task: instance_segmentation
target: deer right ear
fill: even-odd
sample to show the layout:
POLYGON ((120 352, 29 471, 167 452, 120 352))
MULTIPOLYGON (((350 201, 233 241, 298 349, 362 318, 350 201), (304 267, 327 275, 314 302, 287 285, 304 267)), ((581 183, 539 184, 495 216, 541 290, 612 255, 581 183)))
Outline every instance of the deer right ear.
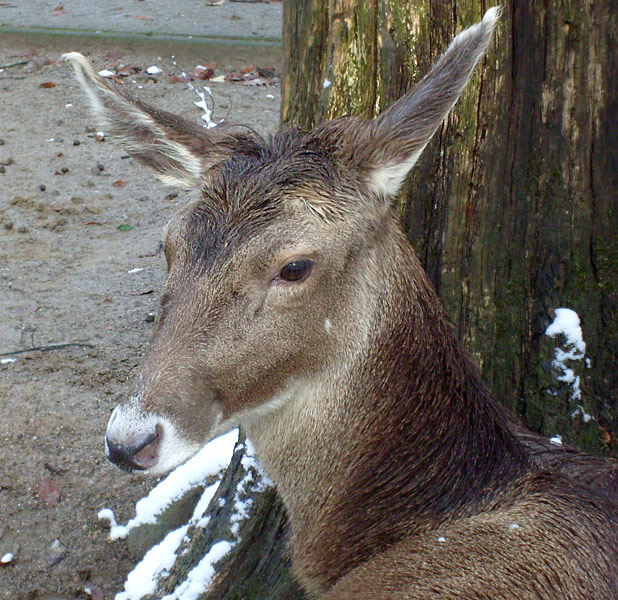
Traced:
POLYGON ((199 189, 205 171, 228 157, 234 149, 236 138, 197 126, 178 116, 151 107, 122 93, 118 88, 101 79, 95 72, 90 62, 80 53, 72 52, 62 56, 72 66, 81 85, 88 97, 101 126, 109 133, 118 137, 129 154, 150 168, 164 184, 199 189))
POLYGON ((455 104, 469 79, 476 64, 486 52, 496 23, 502 11, 498 6, 488 10, 481 21, 458 34, 428 74, 411 90, 375 119, 362 125, 357 132, 358 136, 355 142, 354 162, 364 180, 378 196, 392 198, 398 192, 406 176, 433 135, 455 104))

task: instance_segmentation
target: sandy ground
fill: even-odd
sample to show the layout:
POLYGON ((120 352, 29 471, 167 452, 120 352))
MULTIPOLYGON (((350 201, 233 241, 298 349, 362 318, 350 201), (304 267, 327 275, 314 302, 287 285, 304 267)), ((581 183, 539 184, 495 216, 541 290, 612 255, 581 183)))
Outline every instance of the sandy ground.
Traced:
MULTIPOLYGON (((190 194, 163 188, 113 140, 95 141, 95 125, 82 94, 64 63, 44 64, 44 57, 59 59, 59 51, 39 49, 38 57, 27 56, 33 49, 26 43, 0 46, 0 65, 28 59, 29 63, 0 71, 0 352, 74 342, 92 345, 15 354, 17 361, 0 363, 0 558, 11 552, 14 559, 0 567, 0 599, 51 599, 88 598, 84 586, 99 586, 112 599, 135 561, 123 544, 106 542, 107 527, 96 519, 99 508, 112 507, 123 521, 131 516, 133 504, 153 486, 154 482, 123 474, 111 466, 104 457, 103 436, 109 414, 125 391, 151 335, 153 324, 145 318, 158 307, 158 292, 164 277, 164 259, 157 251, 161 227, 190 194), (39 489, 46 478, 53 480, 52 493, 39 489), (56 87, 40 87, 50 81, 56 87), (55 504, 56 487, 61 497, 55 504)), ((124 54, 120 62, 146 68, 156 63, 166 74, 154 80, 142 74, 127 79, 127 85, 146 101, 198 121, 200 112, 192 103, 197 97, 182 84, 171 84, 167 73, 192 69, 203 57, 177 59, 154 52, 118 49, 124 54)), ((217 105, 215 117, 249 124, 260 133, 274 132, 278 119, 280 86, 256 87, 232 83, 210 84, 217 105)), ((90 53, 97 69, 107 68, 116 61, 103 57, 110 49, 101 48, 90 53)), ((221 66, 221 72, 247 65, 238 60, 221 66)))

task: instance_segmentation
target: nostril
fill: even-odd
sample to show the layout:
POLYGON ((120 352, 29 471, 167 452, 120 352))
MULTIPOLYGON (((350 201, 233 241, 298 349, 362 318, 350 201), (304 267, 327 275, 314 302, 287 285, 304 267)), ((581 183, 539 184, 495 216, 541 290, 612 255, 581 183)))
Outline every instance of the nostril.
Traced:
POLYGON ((137 465, 137 468, 146 469, 150 468, 158 462, 159 454, 159 448, 161 437, 159 432, 159 428, 157 425, 157 431, 148 438, 140 449, 137 451, 133 457, 133 463, 137 465))
POLYGON ((125 446, 115 442, 106 436, 106 454, 108 459, 114 464, 125 471, 144 470, 154 465, 158 459, 159 433, 156 431, 149 434, 136 444, 131 446, 125 446))

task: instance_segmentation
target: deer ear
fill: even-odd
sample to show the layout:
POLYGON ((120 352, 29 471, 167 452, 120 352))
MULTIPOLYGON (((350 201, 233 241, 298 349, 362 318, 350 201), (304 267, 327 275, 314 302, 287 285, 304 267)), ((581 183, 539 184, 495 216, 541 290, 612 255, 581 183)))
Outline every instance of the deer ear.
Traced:
POLYGON ((429 73, 417 85, 374 120, 364 124, 360 131, 356 151, 357 165, 367 184, 380 196, 392 197, 398 192, 406 176, 439 126, 457 101, 470 77, 475 66, 486 52, 496 23, 501 13, 501 7, 495 7, 488 10, 481 21, 457 35, 429 73))
POLYGON ((232 136, 226 136, 193 124, 178 116, 157 109, 130 97, 96 75, 90 62, 80 53, 72 52, 62 56, 72 66, 81 85, 87 95, 101 127, 111 134, 119 137, 127 152, 150 168, 159 179, 166 184, 191 188, 199 188, 205 171, 231 154, 234 146, 232 136))

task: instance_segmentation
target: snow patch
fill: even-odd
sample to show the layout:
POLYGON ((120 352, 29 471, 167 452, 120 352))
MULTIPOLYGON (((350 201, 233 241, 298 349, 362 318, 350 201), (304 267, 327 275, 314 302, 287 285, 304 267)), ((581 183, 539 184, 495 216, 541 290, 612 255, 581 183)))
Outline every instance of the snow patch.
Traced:
POLYGON ((13 554, 9 552, 9 553, 4 554, 0 559, 0 564, 6 564, 10 563, 13 559, 13 554))
POLYGON ((146 72, 151 75, 159 75, 163 73, 162 69, 155 65, 153 65, 146 69, 146 72))
MULTIPOLYGON (((223 541, 214 544, 209 551, 200 561, 188 574, 186 580, 171 594, 164 596, 162 600, 196 600, 209 585, 215 573, 214 565, 222 559, 231 550, 233 546, 230 542, 223 541)), ((115 600, 119 600, 117 596, 115 600)))
POLYGON ((593 419, 593 418, 590 414, 586 413, 584 408, 582 405, 578 405, 576 409, 571 413, 571 418, 575 419, 580 414, 584 423, 587 423, 593 419))
POLYGON ((187 87, 197 94, 200 99, 199 101, 194 101, 194 105, 204 111, 204 114, 200 117, 205 123, 207 129, 213 128, 218 125, 212 120, 213 110, 209 108, 206 98, 207 96, 214 102, 213 96, 211 90, 204 85, 201 92, 194 87, 190 82, 187 87))
POLYGON ((108 78, 114 77, 115 73, 109 70, 105 69, 98 72, 99 76, 103 77, 108 78))
POLYGON ((9 358, 4 358, 0 359, 0 364, 8 364, 12 363, 17 362, 18 359, 15 357, 7 357, 9 358))
POLYGON ((167 534, 165 538, 159 544, 152 547, 133 571, 128 574, 124 591, 116 594, 115 600, 138 600, 146 595, 155 593, 157 581, 164 571, 169 570, 175 562, 177 549, 187 532, 189 525, 187 524, 167 534))
POLYGON ((549 442, 552 444, 562 446, 563 444, 561 435, 556 435, 551 438, 550 438, 549 442))
POLYGON ((573 310, 566 308, 556 308, 555 313, 555 318, 544 333, 549 337, 554 338, 559 335, 563 335, 566 341, 565 348, 555 348, 552 366, 560 373, 557 377, 558 381, 569 384, 571 388, 571 400, 577 401, 581 400, 580 377, 576 375, 573 369, 568 366, 568 361, 584 360, 586 347, 583 337, 578 314, 573 310))

